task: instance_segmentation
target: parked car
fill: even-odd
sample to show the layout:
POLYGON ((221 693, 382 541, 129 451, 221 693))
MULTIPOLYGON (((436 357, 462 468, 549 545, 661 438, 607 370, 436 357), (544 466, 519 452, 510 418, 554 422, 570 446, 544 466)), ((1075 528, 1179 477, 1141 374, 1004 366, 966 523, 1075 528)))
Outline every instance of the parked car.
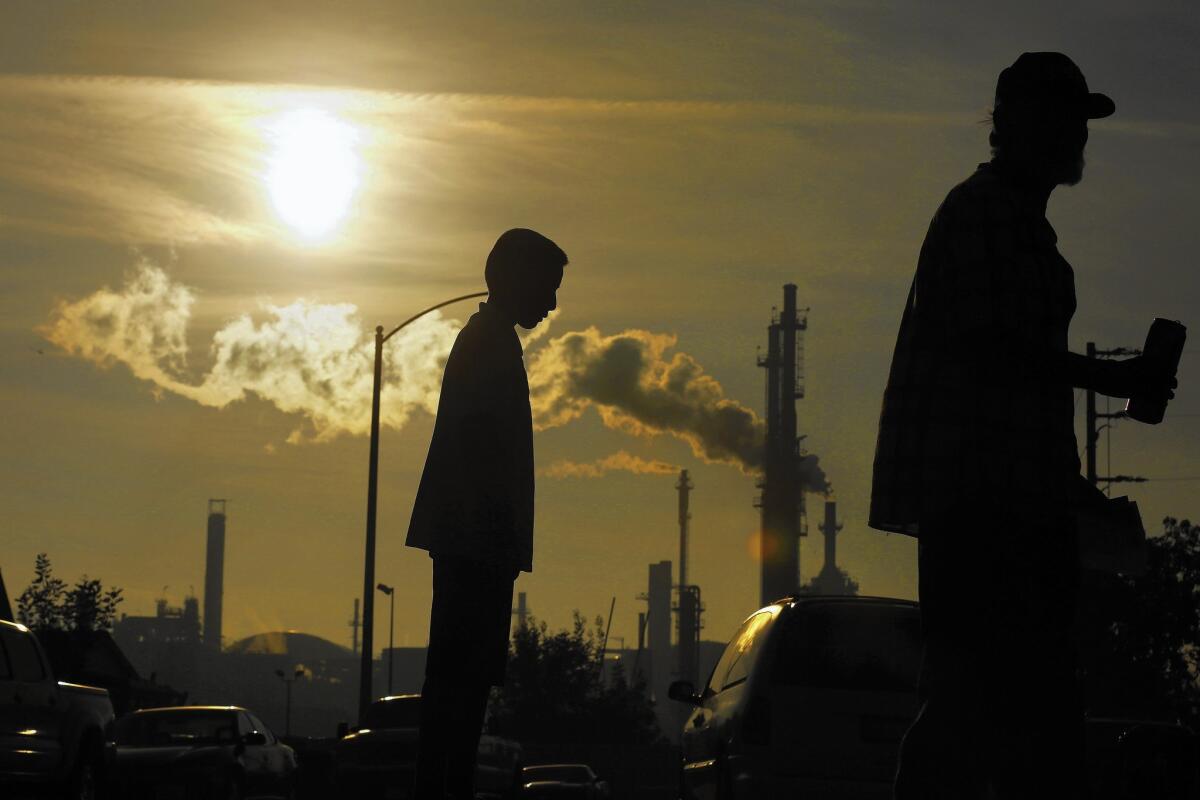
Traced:
POLYGON ((606 800, 611 795, 607 782, 598 778, 589 766, 582 764, 548 764, 527 766, 521 771, 521 798, 579 798, 583 800, 606 800))
MULTIPOLYGON (((381 697, 370 705, 359 728, 341 737, 334 752, 337 785, 344 797, 366 798, 375 797, 409 797, 412 793, 417 753, 420 710, 420 694, 381 697)), ((513 793, 520 770, 521 748, 517 743, 501 737, 484 734, 480 739, 476 777, 476 793, 483 797, 509 797, 513 793)))
POLYGON ((16 786, 56 787, 65 797, 86 799, 95 797, 102 779, 105 732, 115 715, 108 694, 104 689, 57 681, 35 635, 26 626, 0 620, 0 791, 2 795, 17 791, 16 786))
POLYGON ((195 797, 241 800, 245 798, 294 798, 297 758, 252 711, 232 706, 182 706, 134 711, 116 722, 109 756, 114 790, 119 798, 176 798, 190 800, 195 797))
POLYGON ((1194 800, 1200 796, 1200 737, 1177 722, 1160 720, 1111 717, 1092 717, 1086 721, 1089 796, 1095 800, 1127 800, 1131 798, 1153 798, 1157 800, 1194 800))
POLYGON ((669 697, 694 706, 682 733, 681 795, 688 800, 791 797, 890 798, 900 739, 918 711, 916 686, 921 656, 919 609, 915 602, 883 598, 795 596, 756 611, 739 627, 700 693, 686 681, 671 684, 669 697))

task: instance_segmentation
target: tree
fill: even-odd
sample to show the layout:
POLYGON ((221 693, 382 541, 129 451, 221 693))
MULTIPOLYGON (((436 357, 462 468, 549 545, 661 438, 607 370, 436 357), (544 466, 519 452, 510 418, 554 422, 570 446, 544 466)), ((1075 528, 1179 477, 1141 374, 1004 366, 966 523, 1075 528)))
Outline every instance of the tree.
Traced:
POLYGON ((572 629, 550 633, 545 622, 528 624, 515 631, 510 649, 506 683, 493 697, 492 726, 496 732, 523 742, 551 742, 566 746, 612 745, 647 746, 659 743, 662 738, 642 680, 630 681, 621 668, 615 668, 610 683, 604 684, 599 660, 603 635, 599 618, 595 629, 588 629, 583 617, 575 611, 572 629))
POLYGON ((50 562, 47 553, 38 553, 35 560, 35 578, 17 599, 17 620, 31 629, 65 629, 62 611, 63 596, 67 587, 63 581, 53 576, 50 562))
POLYGON ((71 630, 82 631, 111 630, 116 618, 117 607, 123 600, 121 588, 104 589, 99 579, 91 579, 85 574, 79 579, 74 587, 66 592, 64 600, 64 616, 68 621, 71 630))
POLYGON ((1169 517, 1163 520, 1163 534, 1147 540, 1147 567, 1144 574, 1136 577, 1116 576, 1105 578, 1092 576, 1085 609, 1084 652, 1088 661, 1091 687, 1096 702, 1126 713, 1144 711, 1174 716, 1195 728, 1200 721, 1200 525, 1169 517))
POLYGON ((17 617, 19 622, 34 630, 92 631, 111 629, 116 617, 117 606, 123 601, 122 590, 116 587, 105 590, 100 579, 89 579, 85 573, 69 590, 66 583, 53 575, 51 563, 46 552, 36 555, 34 580, 17 599, 17 617))

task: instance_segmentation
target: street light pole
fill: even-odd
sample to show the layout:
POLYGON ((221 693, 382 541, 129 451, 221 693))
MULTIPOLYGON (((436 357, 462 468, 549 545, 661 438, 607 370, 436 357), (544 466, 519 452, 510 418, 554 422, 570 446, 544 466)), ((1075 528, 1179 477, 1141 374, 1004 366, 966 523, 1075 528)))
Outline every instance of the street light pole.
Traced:
POLYGON ((291 708, 292 694, 292 685, 296 679, 304 674, 304 668, 299 668, 294 671, 294 673, 290 679, 286 676, 283 670, 276 669, 275 674, 284 682, 286 689, 285 724, 285 737, 290 737, 291 708))
POLYGON ((394 587, 379 583, 377 587, 379 591, 384 593, 390 597, 389 644, 388 675, 388 695, 391 696, 393 692, 394 654, 394 587))
POLYGON ((450 304, 473 298, 486 296, 488 292, 478 292, 453 298, 434 305, 409 318, 385 335, 382 325, 377 327, 375 333, 374 369, 370 437, 364 568, 362 635, 362 648, 360 660, 359 721, 363 720, 372 698, 373 641, 377 490, 379 437, 379 421, 383 344, 400 330, 426 314, 450 304))

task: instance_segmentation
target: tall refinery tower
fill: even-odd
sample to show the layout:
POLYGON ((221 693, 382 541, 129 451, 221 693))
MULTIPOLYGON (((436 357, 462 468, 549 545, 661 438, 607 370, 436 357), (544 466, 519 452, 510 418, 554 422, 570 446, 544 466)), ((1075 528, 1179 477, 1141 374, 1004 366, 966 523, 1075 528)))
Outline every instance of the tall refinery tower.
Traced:
POLYGON ((677 634, 678 678, 698 686, 699 674, 699 652, 700 632, 702 627, 701 616, 704 609, 700 599, 700 586, 688 582, 688 566, 689 532, 691 516, 689 508, 690 492, 694 487, 686 470, 681 470, 677 485, 680 533, 680 554, 677 615, 677 634))
POLYGON ((767 354, 758 356, 758 365, 767 369, 766 394, 767 431, 764 454, 764 471, 759 502, 762 516, 759 542, 761 567, 761 603, 765 605, 796 591, 800 586, 799 539, 806 534, 804 519, 804 498, 799 467, 801 458, 800 441, 797 432, 796 400, 803 397, 803 333, 807 328, 806 309, 797 309, 795 284, 786 284, 784 288, 784 307, 777 317, 773 314, 768 330, 767 354))
POLYGON ((210 499, 208 509, 203 630, 203 640, 204 644, 217 650, 221 650, 223 594, 223 578, 225 553, 226 499, 210 499))

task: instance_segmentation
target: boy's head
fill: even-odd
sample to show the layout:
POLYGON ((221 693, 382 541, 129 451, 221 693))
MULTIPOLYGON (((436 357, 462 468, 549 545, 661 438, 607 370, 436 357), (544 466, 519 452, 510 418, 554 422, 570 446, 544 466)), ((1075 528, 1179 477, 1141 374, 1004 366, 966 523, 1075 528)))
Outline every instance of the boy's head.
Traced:
POLYGON ((556 307, 556 292, 561 284, 564 268, 568 261, 566 254, 550 239, 530 229, 510 229, 500 236, 488 256, 485 269, 485 279, 489 292, 489 304, 505 310, 516 323, 527 329, 532 329, 556 307))

